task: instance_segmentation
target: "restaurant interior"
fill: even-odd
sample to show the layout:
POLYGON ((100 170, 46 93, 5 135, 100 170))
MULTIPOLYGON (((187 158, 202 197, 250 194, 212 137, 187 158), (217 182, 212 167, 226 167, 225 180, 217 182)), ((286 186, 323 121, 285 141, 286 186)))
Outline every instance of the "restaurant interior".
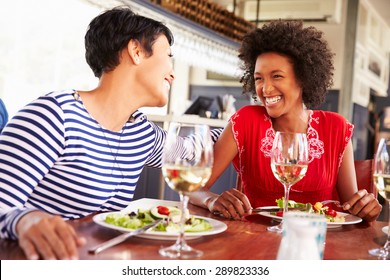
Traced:
MULTIPOLYGON (((255 103, 250 97, 242 94, 242 90, 237 52, 242 36, 248 31, 273 19, 302 19, 305 25, 312 25, 322 30, 335 54, 334 86, 329 90, 326 102, 318 109, 339 112, 354 124, 353 144, 355 160, 372 159, 380 137, 390 135, 390 1, 384 0, 167 0, 65 0, 53 4, 51 0, 36 0, 34 5, 16 0, 0 11, 0 52, 4 58, 0 63, 0 97, 3 101, 10 117, 29 101, 46 92, 66 88, 91 88, 97 83, 84 60, 83 37, 88 22, 102 10, 121 5, 128 5, 138 13, 166 23, 175 36, 175 43, 173 47, 175 79, 170 90, 170 98, 167 105, 161 108, 143 108, 149 119, 166 129, 171 121, 209 124, 213 128, 226 126, 230 114, 243 106, 255 103), (14 14, 14 9, 18 9, 18 15, 14 14), (50 31, 50 40, 46 39, 50 31)), ((137 188, 135 199, 143 197, 178 201, 178 194, 167 188, 159 170, 145 168, 137 188)), ((231 165, 215 184, 214 191, 219 193, 236 184, 237 174, 231 165)), ((386 221, 389 214, 383 198, 378 197, 384 206, 379 221, 386 221)), ((140 249, 135 257, 144 258, 140 249)), ((121 258, 132 257, 117 255, 121 258)), ((213 254, 206 257, 213 258, 213 254)))
MULTIPOLYGON (((390 134, 390 94, 389 79, 390 27, 389 2, 385 0, 365 0, 355 1, 333 0, 205 0, 195 1, 173 0, 82 0, 58 1, 38 0, 40 5, 15 0, 2 10, 3 28, 13 22, 15 28, 4 29, 1 47, 4 57, 0 63, 2 70, 0 74, 0 95, 11 117, 21 107, 44 92, 61 88, 90 88, 97 84, 83 58, 83 35, 89 20, 104 9, 127 4, 137 12, 164 22, 171 28, 175 36, 174 53, 174 71, 179 74, 172 85, 168 104, 162 108, 143 108, 149 119, 165 127, 172 121, 202 122, 214 127, 225 127, 229 113, 222 112, 227 109, 219 106, 218 100, 225 98, 225 103, 230 98, 231 110, 235 111, 245 105, 253 103, 252 98, 242 93, 237 52, 241 36, 251 29, 273 19, 302 19, 305 25, 312 25, 321 29, 335 54, 335 64, 334 84, 328 93, 326 101, 319 109, 337 112, 343 115, 354 124, 353 146, 355 160, 373 159, 379 137, 390 134), (189 107, 198 99, 203 105, 207 108, 188 111, 189 107), (44 40, 48 33, 53 35, 50 41, 44 40), (30 44, 21 44, 24 39, 30 44)), ((160 197, 178 200, 177 194, 164 187, 164 182, 156 171, 146 168, 141 182, 160 186, 155 189, 144 188, 137 196, 160 197)), ((222 192, 226 186, 234 185, 237 176, 231 165, 216 184, 215 191, 222 192)))
POLYGON ((54 4, 47 0, 39 0, 33 4, 18 0, 8 4, 1 12, 2 28, 1 46, 2 56, 0 76, 0 95, 6 106, 10 116, 33 98, 47 91, 60 88, 91 88, 98 82, 91 74, 83 56, 83 35, 89 20, 103 9, 120 5, 129 5, 138 12, 166 22, 175 35, 174 56, 174 71, 180 73, 172 86, 168 105, 162 108, 145 108, 151 119, 157 121, 167 116, 181 116, 197 97, 202 96, 214 99, 208 111, 210 125, 223 126, 227 122, 223 118, 217 103, 217 96, 231 96, 235 99, 233 111, 251 102, 251 98, 242 94, 237 54, 240 38, 245 32, 270 20, 278 18, 293 19, 303 19, 305 24, 316 26, 323 31, 335 55, 335 66, 334 85, 329 91, 326 102, 320 109, 340 112, 356 126, 353 140, 355 160, 372 159, 378 136, 389 133, 389 75, 390 29, 389 2, 385 0, 365 0, 355 1, 333 0, 206 0, 197 1, 165 0, 108 0, 82 0, 58 1, 54 4), (45 40, 46 34, 53 34, 50 41, 45 40), (29 44, 21 44, 22 40, 27 40, 29 44))

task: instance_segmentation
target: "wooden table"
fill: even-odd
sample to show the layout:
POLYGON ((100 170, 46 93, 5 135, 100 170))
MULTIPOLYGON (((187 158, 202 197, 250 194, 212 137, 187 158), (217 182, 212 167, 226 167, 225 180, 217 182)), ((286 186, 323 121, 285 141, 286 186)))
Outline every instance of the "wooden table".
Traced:
MULTIPOLYGON (((273 221, 269 218, 258 215, 252 215, 248 217, 248 221, 239 221, 227 220, 213 215, 204 209, 189 204, 191 213, 220 220, 228 224, 228 230, 219 234, 202 237, 187 241, 190 245, 205 252, 201 259, 208 260, 275 260, 281 239, 281 234, 267 232, 267 227, 273 221)), ((171 240, 154 240, 134 237, 97 255, 88 254, 88 248, 105 241, 119 234, 117 231, 101 227, 92 221, 92 215, 79 220, 69 221, 80 235, 87 239, 87 245, 79 249, 80 259, 124 260, 128 259, 141 260, 166 259, 158 254, 158 249, 162 246, 169 246, 175 242, 171 240)), ((385 243, 386 236, 382 231, 383 227, 388 225, 384 222, 374 222, 371 226, 367 223, 363 222, 355 225, 347 225, 334 229, 328 229, 326 239, 324 259, 337 260, 376 259, 368 254, 368 249, 381 246, 385 243)), ((14 260, 25 259, 25 255, 19 247, 17 242, 8 240, 0 240, 0 260, 14 260)))

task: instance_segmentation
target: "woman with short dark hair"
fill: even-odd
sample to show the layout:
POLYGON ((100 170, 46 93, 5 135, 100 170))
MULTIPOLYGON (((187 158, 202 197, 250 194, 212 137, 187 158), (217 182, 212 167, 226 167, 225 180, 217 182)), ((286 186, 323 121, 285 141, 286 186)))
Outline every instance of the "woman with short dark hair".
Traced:
POLYGON ((28 259, 78 259, 78 247, 85 243, 64 220, 80 218, 97 211, 116 211, 124 209, 133 198, 137 183, 144 166, 161 167, 162 149, 167 134, 164 130, 148 120, 138 109, 142 107, 160 107, 166 105, 171 84, 175 77, 173 70, 171 48, 173 37, 169 29, 162 23, 133 13, 129 8, 115 8, 104 12, 91 21, 85 37, 86 59, 99 81, 98 87, 89 91, 71 90, 56 91, 40 97, 23 108, 10 120, 0 137, 0 237, 18 240, 28 259))

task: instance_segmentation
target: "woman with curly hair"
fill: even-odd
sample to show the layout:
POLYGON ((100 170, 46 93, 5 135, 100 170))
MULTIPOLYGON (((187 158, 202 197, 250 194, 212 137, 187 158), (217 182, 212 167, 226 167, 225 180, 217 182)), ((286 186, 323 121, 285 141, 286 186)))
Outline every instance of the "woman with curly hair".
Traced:
POLYGON ((296 201, 313 203, 333 198, 336 194, 344 205, 344 209, 368 221, 374 221, 380 213, 381 206, 373 195, 364 190, 358 191, 354 167, 353 149, 351 141, 354 126, 338 113, 312 110, 324 101, 328 89, 332 85, 333 67, 333 54, 323 37, 323 33, 313 27, 304 27, 302 21, 288 21, 276 20, 245 35, 238 55, 242 62, 243 75, 242 80, 244 91, 261 100, 262 106, 255 105, 245 106, 233 115, 215 146, 215 161, 212 175, 208 183, 202 191, 192 194, 191 203, 207 208, 211 211, 220 213, 227 218, 239 219, 254 207, 274 205, 276 199, 283 197, 284 190, 280 183, 273 175, 270 164, 270 154, 274 137, 276 131, 306 133, 309 145, 309 167, 305 177, 292 187, 289 198, 296 201), (240 191, 233 188, 219 195, 209 191, 212 185, 232 160, 241 182, 240 191))

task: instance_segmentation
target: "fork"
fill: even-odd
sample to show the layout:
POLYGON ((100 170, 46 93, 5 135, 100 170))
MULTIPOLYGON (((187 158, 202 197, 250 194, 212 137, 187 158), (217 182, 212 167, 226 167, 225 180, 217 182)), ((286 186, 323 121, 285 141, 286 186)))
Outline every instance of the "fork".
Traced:
POLYGON ((339 202, 341 201, 335 200, 325 200, 320 203, 323 205, 327 205, 325 204, 333 203, 338 207, 344 208, 343 207, 343 205, 339 202))

